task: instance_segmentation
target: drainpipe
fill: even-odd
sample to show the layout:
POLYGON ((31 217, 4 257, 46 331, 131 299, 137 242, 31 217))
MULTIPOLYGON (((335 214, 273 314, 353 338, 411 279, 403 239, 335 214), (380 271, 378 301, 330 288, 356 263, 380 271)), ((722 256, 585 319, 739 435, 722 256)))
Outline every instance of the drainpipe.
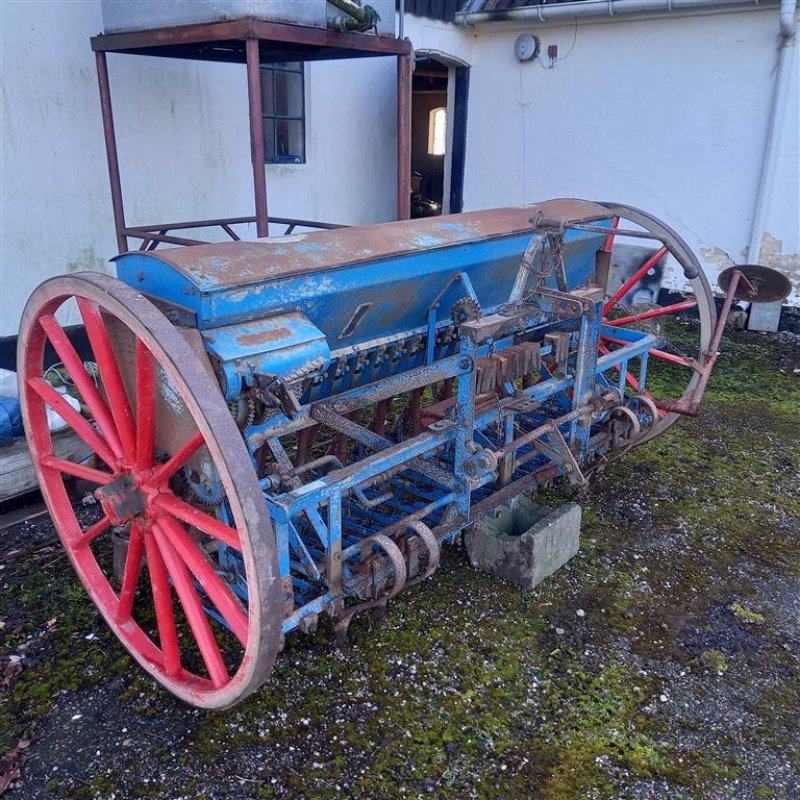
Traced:
MULTIPOLYGON (((576 19, 580 20, 656 16, 670 16, 675 14, 727 12, 776 4, 776 0, 574 0, 566 2, 547 3, 495 11, 469 11, 475 4, 467 3, 464 11, 456 13, 456 23, 467 25, 494 22, 525 21, 538 24, 571 22, 576 19)), ((485 4, 480 0, 476 7, 481 7, 485 4)))
POLYGON ((796 34, 796 22, 797 0, 781 0, 779 19, 779 33, 778 60, 769 119, 767 136, 755 206, 747 257, 748 263, 759 263, 765 226, 765 217, 774 179, 777 163, 778 150, 777 146, 784 123, 788 92, 792 76, 791 65, 796 34))

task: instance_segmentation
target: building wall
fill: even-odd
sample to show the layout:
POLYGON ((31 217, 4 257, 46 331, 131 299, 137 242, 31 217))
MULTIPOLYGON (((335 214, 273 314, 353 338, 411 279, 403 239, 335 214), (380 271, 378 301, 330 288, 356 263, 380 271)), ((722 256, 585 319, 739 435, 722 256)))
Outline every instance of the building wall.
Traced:
MULTIPOLYGON (((764 144, 776 57, 777 9, 741 13, 544 28, 519 24, 468 28, 406 15, 405 32, 417 49, 445 54, 471 65, 464 209, 476 209, 561 196, 616 199, 646 208, 677 228, 697 251, 713 279, 721 267, 744 260, 764 144), (562 57, 553 70, 515 60, 512 43, 522 30, 540 34, 544 48, 555 42, 562 57)), ((2 0, 2 213, 0 223, 0 336, 14 335, 25 300, 36 285, 48 276, 85 269, 114 270, 107 260, 116 253, 94 61, 88 38, 102 29, 99 2, 49 2, 2 0)), ((128 222, 132 224, 253 214, 244 67, 111 54, 109 64, 128 222)), ((307 65, 307 165, 268 166, 269 209, 272 214, 363 225, 395 217, 395 59, 381 58, 307 65)), ((763 262, 786 269, 796 286, 791 302, 800 305, 800 159, 798 47, 794 47, 794 83, 780 143, 780 162, 768 212, 763 262)))
MULTIPOLYGON (((777 54, 778 11, 774 8, 749 12, 551 27, 518 24, 500 31, 487 24, 473 30, 465 200, 468 209, 563 196, 616 200, 649 210, 677 229, 699 255, 713 283, 720 268, 748 261, 747 248, 765 142, 777 54), (561 58, 551 70, 536 62, 519 63, 513 52, 514 39, 523 31, 540 35, 545 66, 548 44, 557 44, 561 58)), ((798 46, 792 47, 794 82, 780 142, 780 160, 769 204, 761 263, 785 269, 794 283, 793 304, 800 303, 800 96, 798 46)), ((680 289, 682 274, 671 280, 680 289)))
MULTIPOLYGON (((2 68, 2 210, 0 223, 0 337, 15 335, 25 301, 37 284, 49 276, 89 269, 114 272, 108 260, 117 253, 94 59, 88 39, 103 29, 99 0, 42 2, 35 0, 1 0, 0 9, 2 68)), ((204 63, 109 54, 108 60, 127 219, 130 225, 253 214, 245 66, 204 63)), ((380 58, 307 65, 307 164, 267 166, 269 212, 273 215, 355 224, 386 221, 395 215, 396 141, 395 59, 380 58)), ((67 314, 64 323, 77 322, 75 314, 67 314)))

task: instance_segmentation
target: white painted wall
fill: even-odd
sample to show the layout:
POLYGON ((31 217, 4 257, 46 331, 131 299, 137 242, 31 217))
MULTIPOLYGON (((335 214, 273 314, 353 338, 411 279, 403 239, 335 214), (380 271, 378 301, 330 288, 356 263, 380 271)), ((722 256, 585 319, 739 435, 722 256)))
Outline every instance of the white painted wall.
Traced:
MULTIPOLYGON (((2 203, 0 215, 0 336, 15 335, 24 303, 36 285, 49 276, 86 269, 114 272, 107 260, 117 253, 95 68, 89 37, 103 30, 99 0, 0 0, 0 50, 2 61, 2 203)), ((108 58, 127 220, 130 225, 253 214, 245 67, 111 54, 108 58)), ((269 213, 276 215, 361 225, 395 218, 396 107, 394 58, 310 64, 307 71, 307 164, 267 167, 269 213)))
MULTIPOLYGON (((574 27, 463 28, 407 15, 405 33, 419 50, 439 51, 471 65, 465 196, 466 210, 564 196, 616 199, 644 207, 677 228, 700 255, 713 279, 719 268, 741 259, 748 240, 764 143, 776 55, 777 9, 699 17, 579 25, 573 50, 550 71, 535 63, 520 64, 513 55, 513 41, 522 30, 539 33, 544 46, 556 42, 563 57, 572 46, 574 27)), ((25 300, 37 283, 50 275, 90 268, 103 270, 116 251, 94 63, 88 38, 102 29, 99 1, 0 0, 0 50, 2 57, 2 201, 0 229, 0 336, 14 335, 25 300)), ((132 224, 253 214, 244 67, 111 54, 109 64, 128 222, 132 224)), ((384 221, 395 216, 395 62, 391 58, 312 63, 307 70, 307 164, 267 167, 270 214, 356 224, 384 221)), ((766 228, 770 236, 761 260, 788 270, 797 288, 791 301, 800 304, 800 157, 798 53, 794 47, 794 81, 766 228)))
MULTIPOLYGON (((647 209, 676 228, 700 256, 713 283, 720 268, 745 261, 765 140, 777 53, 778 11, 774 9, 704 16, 572 25, 557 28, 518 24, 500 31, 487 24, 473 29, 471 84, 465 196, 466 207, 471 209, 562 196, 617 200, 647 209), (549 44, 557 44, 561 58, 553 69, 543 69, 539 62, 519 63, 512 52, 515 38, 523 31, 539 34, 545 55, 549 44)), ((798 46, 793 47, 794 81, 780 145, 780 163, 768 210, 763 263, 788 270, 794 285, 793 304, 800 304, 800 121, 798 46)))

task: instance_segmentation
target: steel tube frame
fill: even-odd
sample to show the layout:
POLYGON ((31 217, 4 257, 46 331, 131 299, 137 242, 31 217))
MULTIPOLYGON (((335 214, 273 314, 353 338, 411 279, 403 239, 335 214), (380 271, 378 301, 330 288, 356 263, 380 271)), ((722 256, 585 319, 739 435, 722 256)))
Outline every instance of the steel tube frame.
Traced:
POLYGON ((397 220, 405 220, 410 218, 411 135, 412 61, 410 54, 402 54, 397 57, 397 220))
POLYGON ((103 125, 103 129, 106 152, 118 249, 120 253, 128 251, 127 238, 124 233, 125 225, 125 220, 118 155, 107 65, 106 53, 98 50, 95 55, 103 125))
POLYGON ((257 237, 265 237, 269 235, 267 204, 266 169, 263 132, 262 97, 259 41, 255 38, 247 38, 246 46, 249 119, 256 225, 257 237))
MULTIPOLYGON (((128 237, 143 238, 141 233, 154 230, 160 232, 147 238, 146 242, 160 242, 190 246, 203 241, 166 236, 163 226, 141 226, 126 228, 123 197, 106 57, 107 52, 156 55, 211 60, 224 60, 247 64, 249 122, 256 231, 259 237, 268 236, 269 221, 289 225, 288 233, 296 226, 331 228, 336 226, 327 224, 306 226, 302 221, 268 217, 266 166, 264 151, 261 91, 261 41, 309 49, 309 54, 317 58, 359 56, 395 56, 397 60, 397 181, 396 214, 398 220, 410 218, 411 103, 413 51, 410 42, 405 40, 249 19, 99 35, 91 38, 92 48, 95 52, 117 244, 120 253, 128 252, 128 237), (202 55, 198 47, 211 42, 244 42, 244 54, 232 50, 227 58, 217 59, 202 55)), ((179 223, 166 228, 190 227, 188 223, 179 223)))

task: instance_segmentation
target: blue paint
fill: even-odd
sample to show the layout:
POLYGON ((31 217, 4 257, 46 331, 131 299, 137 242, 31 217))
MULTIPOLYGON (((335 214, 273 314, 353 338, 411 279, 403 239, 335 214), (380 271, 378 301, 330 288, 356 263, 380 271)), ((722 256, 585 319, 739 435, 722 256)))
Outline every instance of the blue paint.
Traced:
MULTIPOLYGON (((600 303, 577 319, 565 318, 550 295, 534 293, 508 306, 509 296, 533 233, 514 230, 489 237, 456 218, 410 231, 403 252, 377 256, 374 241, 330 264, 341 245, 338 233, 270 245, 239 243, 203 248, 184 250, 179 256, 149 252, 126 253, 117 260, 118 275, 137 290, 173 305, 199 329, 228 401, 251 389, 257 375, 292 378, 300 412, 289 415, 278 410, 243 433, 253 455, 267 438, 285 474, 280 490, 278 470, 259 478, 273 524, 280 577, 293 588, 294 610, 286 611, 282 629, 288 633, 304 619, 341 605, 345 598, 368 598, 376 582, 393 580, 388 559, 364 563, 381 550, 366 539, 389 528, 393 540, 403 544, 408 518, 421 519, 444 541, 451 541, 470 521, 475 504, 488 499, 505 485, 548 467, 560 475, 608 450, 607 409, 588 414, 580 411, 615 385, 625 393, 624 371, 635 364, 644 387, 648 352, 657 342, 653 335, 602 324, 600 303), (302 430, 315 423, 315 414, 354 415, 348 424, 368 425, 377 401, 425 390, 433 403, 445 380, 456 380, 451 396, 417 434, 397 410, 381 434, 361 427, 351 436, 350 463, 343 466, 329 454, 316 468, 292 477, 292 451, 302 430), (478 397, 477 369, 488 357, 509 360, 521 342, 537 342, 542 363, 535 383, 523 389, 511 376, 505 379, 506 395, 488 403, 478 397), (504 314, 515 323, 473 342, 468 324, 453 325, 453 304, 466 297, 479 305, 483 319, 504 314), (551 362, 553 347, 545 335, 559 331, 569 337, 569 356, 560 368, 551 362), (598 344, 603 334, 624 341, 624 345, 598 358, 598 344), (479 459, 498 451, 497 469, 479 459), (518 443, 532 431, 541 437, 518 443)), ((593 275, 595 256, 605 235, 570 231, 564 235, 567 290, 585 286, 593 275)), ((238 553, 227 551, 223 563, 235 577, 235 591, 245 598, 244 566, 238 553)), ((549 290, 558 289, 555 272, 541 284, 549 290)))

